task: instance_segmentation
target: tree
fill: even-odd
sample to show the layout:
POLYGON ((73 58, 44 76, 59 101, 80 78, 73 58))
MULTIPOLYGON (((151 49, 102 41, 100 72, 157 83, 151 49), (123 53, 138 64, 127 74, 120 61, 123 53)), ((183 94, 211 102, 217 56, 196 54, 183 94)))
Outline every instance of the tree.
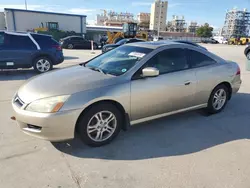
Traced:
POLYGON ((200 37, 212 37, 212 35, 213 27, 210 27, 208 23, 205 23, 203 26, 199 27, 196 31, 196 35, 200 37))

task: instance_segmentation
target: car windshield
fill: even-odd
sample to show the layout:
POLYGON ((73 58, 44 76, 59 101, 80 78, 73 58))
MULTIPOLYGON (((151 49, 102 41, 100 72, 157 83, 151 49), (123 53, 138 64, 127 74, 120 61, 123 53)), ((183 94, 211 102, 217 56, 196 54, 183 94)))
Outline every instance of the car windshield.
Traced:
POLYGON ((123 39, 121 40, 116 43, 117 45, 121 45, 125 44, 128 40, 129 39, 123 39))
POLYGON ((152 51, 152 49, 134 46, 122 46, 103 54, 95 58, 88 62, 85 66, 91 69, 99 71, 105 74, 109 74, 117 76, 121 75, 125 73, 134 66, 136 62, 137 62, 144 57, 144 56, 152 51))

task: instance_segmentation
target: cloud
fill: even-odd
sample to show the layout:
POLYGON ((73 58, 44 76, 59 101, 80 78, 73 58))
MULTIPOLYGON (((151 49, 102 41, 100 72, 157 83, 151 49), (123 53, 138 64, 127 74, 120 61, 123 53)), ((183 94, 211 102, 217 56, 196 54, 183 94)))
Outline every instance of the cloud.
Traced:
POLYGON ((152 3, 153 2, 132 2, 132 6, 150 6, 152 3))
MULTIPOLYGON (((0 6, 0 10, 4 10, 4 8, 8 8, 19 9, 25 9, 25 4, 1 4, 0 6)), ((42 5, 28 5, 28 9, 31 10, 39 9, 43 7, 42 5)))
MULTIPOLYGON (((35 10, 39 11, 56 12, 65 13, 74 14, 78 14, 91 15, 98 10, 94 9, 79 8, 75 8, 67 9, 67 8, 60 5, 46 5, 32 4, 28 4, 28 10, 35 10)), ((0 7, 0 11, 3 11, 5 7, 6 8, 21 9, 25 9, 25 5, 23 4, 1 4, 0 7)))
POLYGON ((71 13, 76 14, 86 14, 91 15, 92 13, 98 11, 96 9, 92 9, 78 8, 74 8, 67 10, 71 13))

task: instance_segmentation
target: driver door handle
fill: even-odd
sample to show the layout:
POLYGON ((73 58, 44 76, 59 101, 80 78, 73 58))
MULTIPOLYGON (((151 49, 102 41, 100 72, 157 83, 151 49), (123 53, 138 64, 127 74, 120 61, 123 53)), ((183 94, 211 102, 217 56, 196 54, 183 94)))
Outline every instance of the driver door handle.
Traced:
POLYGON ((185 86, 186 84, 186 86, 191 84, 191 82, 190 81, 186 81, 184 84, 185 86))

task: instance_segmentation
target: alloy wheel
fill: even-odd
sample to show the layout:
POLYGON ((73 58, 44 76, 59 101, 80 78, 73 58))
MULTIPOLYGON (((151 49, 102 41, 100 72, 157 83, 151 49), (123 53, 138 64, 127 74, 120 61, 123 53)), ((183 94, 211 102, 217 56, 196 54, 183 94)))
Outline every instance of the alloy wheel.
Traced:
POLYGON ((73 49, 74 48, 73 44, 68 44, 68 49, 73 49))
POLYGON ((51 66, 49 61, 45 59, 41 59, 37 61, 36 66, 37 70, 42 73, 49 71, 51 66))
POLYGON ((225 90, 221 88, 222 89, 220 89, 217 91, 216 92, 214 95, 212 104, 214 109, 218 111, 219 110, 225 105, 227 99, 227 95, 225 90))
POLYGON ((115 116, 112 112, 108 111, 102 111, 97 113, 89 120, 89 121, 87 125, 87 133, 90 139, 91 139, 96 142, 102 142, 110 138, 114 133, 116 129, 117 125, 117 120, 115 116))

